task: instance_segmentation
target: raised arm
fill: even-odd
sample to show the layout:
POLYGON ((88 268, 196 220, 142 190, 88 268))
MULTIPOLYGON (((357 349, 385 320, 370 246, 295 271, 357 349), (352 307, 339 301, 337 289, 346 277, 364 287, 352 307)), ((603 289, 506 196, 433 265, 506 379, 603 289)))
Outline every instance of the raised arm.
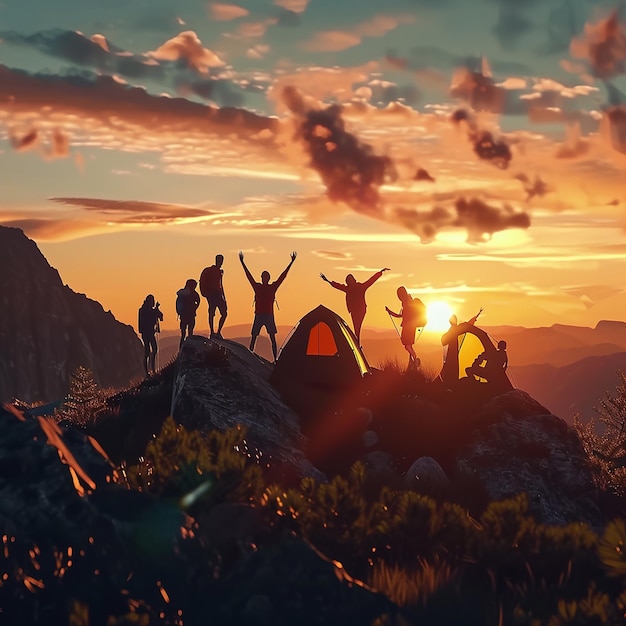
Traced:
POLYGON ((256 282, 247 267, 244 260, 244 255, 243 251, 239 251, 239 258, 243 268, 246 276, 248 280, 253 287, 256 283, 256 282))
POLYGON ((397 318, 401 318, 402 317, 401 313, 397 313, 393 311, 387 307, 385 307, 387 313, 393 317, 397 318))
POLYGON ((366 289, 370 287, 372 285, 382 276, 385 271, 389 271, 389 268, 383 268, 370 277, 367 281, 365 281, 364 285, 366 289))
POLYGON ((347 285, 333 281, 329 280, 323 273, 320 273, 320 277, 326 282, 336 289, 340 290, 341 291, 346 292, 347 288, 347 285))
POLYGON ((291 252, 291 260, 285 269, 278 278, 273 284, 279 287, 285 279, 291 267, 295 261, 297 256, 297 252, 291 252))

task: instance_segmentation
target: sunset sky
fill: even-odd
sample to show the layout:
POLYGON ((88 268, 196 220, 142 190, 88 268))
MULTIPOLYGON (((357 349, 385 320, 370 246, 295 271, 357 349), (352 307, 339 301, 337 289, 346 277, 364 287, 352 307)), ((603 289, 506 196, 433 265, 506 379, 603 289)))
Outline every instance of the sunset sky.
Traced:
MULTIPOLYGON (((601 319, 626 319, 626 4, 586 0, 250 0, 224 4, 191 0, 110 0, 93 4, 78 0, 0 0, 0 224, 23 228, 70 287, 98 301, 121 321, 136 325, 137 310, 148 292, 162 302, 166 328, 176 328, 174 293, 222 253, 230 324, 252 322, 252 295, 236 255, 242 249, 254 275, 267 268, 275 279, 296 249, 299 257, 278 294, 277 323, 290 325, 321 302, 347 318, 343 295, 322 282, 319 273, 341 282, 349 272, 362 282, 383 266, 392 269, 369 290, 365 328, 392 328, 383 306, 398 307, 395 289, 402 284, 426 303, 445 301, 465 320, 484 307, 483 324, 548 325, 555 323, 594 325, 601 319)), ((202 302, 197 328, 206 328, 206 302, 202 302)))

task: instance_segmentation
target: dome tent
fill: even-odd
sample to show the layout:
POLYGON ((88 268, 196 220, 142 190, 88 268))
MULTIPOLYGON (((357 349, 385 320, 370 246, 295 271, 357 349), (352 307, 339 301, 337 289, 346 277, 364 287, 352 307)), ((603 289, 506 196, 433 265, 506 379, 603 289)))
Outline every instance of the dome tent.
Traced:
POLYGON ((271 379, 272 383, 281 386, 293 384, 319 388, 327 391, 340 390, 360 381, 366 375, 372 371, 352 331, 341 317, 323 305, 319 305, 303 317, 295 326, 281 348, 271 379))

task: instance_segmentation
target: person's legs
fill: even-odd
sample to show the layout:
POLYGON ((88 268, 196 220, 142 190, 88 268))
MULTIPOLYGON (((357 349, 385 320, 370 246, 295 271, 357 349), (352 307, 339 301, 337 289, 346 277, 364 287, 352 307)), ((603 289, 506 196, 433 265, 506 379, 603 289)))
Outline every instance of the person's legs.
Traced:
POLYGON ((148 367, 149 358, 150 354, 150 346, 149 337, 146 335, 142 335, 142 341, 144 345, 144 357, 143 362, 146 375, 147 377, 149 372, 148 367))
POLYGON ((222 297, 222 302, 218 306, 220 314, 220 317, 218 325, 217 334, 220 339, 221 337, 221 332, 225 322, 227 315, 227 307, 226 302, 224 297, 222 297))
POLYGON ((156 337, 154 334, 149 341, 150 354, 149 355, 150 365, 150 369, 152 373, 156 373, 156 358, 158 347, 156 337))
POLYGON ((268 333, 270 338, 274 362, 276 362, 277 358, 277 351, 276 334, 274 333, 268 333))
POLYGON ((187 322, 185 320, 181 318, 180 323, 181 337, 179 345, 179 350, 181 349, 185 339, 185 335, 187 322))
POLYGON ((260 321, 259 315, 255 314, 253 325, 251 331, 251 338, 249 350, 253 352, 259 334, 262 326, 260 321))
POLYGON ((356 337, 358 341, 359 346, 361 345, 360 336, 362 325, 364 319, 365 313, 364 311, 357 311, 351 313, 354 331, 356 337))
POLYGON ((215 304, 207 297, 208 307, 208 317, 210 333, 210 337, 214 335, 214 320, 216 308, 215 304))
POLYGON ((409 367, 413 367, 417 358, 417 356, 414 350, 413 345, 414 344, 405 344, 404 346, 407 351, 409 355, 409 367))

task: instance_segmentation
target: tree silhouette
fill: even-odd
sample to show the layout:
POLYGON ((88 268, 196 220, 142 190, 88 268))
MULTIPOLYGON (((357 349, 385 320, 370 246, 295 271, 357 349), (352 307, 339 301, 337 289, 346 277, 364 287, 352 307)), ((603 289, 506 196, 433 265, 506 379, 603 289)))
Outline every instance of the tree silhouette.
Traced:
POLYGON ((105 400, 103 391, 94 380, 93 372, 88 368, 80 366, 71 374, 69 390, 62 404, 55 412, 55 416, 58 421, 66 420, 83 427, 93 422, 96 417, 105 407, 105 400))
POLYGON ((574 426, 589 457, 592 468, 601 487, 609 487, 621 493, 626 492, 626 374, 618 370, 617 375, 621 384, 617 384, 615 396, 605 391, 605 396, 598 407, 593 407, 598 419, 592 418, 584 424, 577 414, 574 419, 574 426))

